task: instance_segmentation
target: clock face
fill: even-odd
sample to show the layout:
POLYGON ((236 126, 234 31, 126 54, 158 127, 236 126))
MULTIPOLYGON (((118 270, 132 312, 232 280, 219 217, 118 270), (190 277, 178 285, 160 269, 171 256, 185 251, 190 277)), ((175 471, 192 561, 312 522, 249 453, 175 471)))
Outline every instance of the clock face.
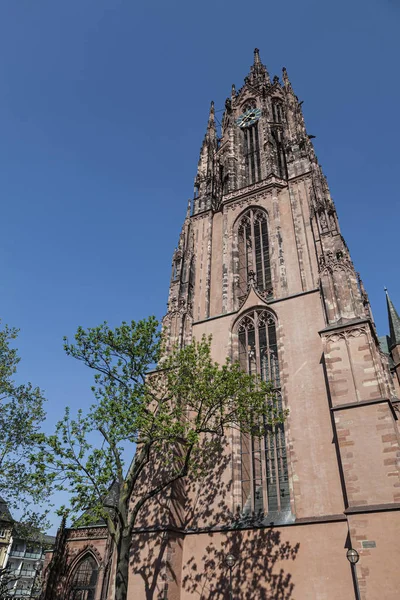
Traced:
POLYGON ((236 123, 239 127, 244 128, 248 127, 252 125, 260 118, 261 114, 261 110, 258 108, 251 108, 242 114, 236 121, 236 123))

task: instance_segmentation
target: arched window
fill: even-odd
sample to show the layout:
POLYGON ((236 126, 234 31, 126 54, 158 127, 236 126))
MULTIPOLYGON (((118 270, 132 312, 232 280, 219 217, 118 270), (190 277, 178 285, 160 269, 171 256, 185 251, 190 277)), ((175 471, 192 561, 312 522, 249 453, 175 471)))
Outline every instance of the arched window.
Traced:
POLYGON ((238 224, 238 243, 239 261, 238 265, 239 285, 239 300, 247 295, 248 285, 251 277, 254 277, 259 290, 265 292, 267 296, 272 296, 271 267, 270 269, 269 246, 267 216, 265 212, 259 209, 251 208, 244 213, 238 224))
POLYGON ((68 600, 94 600, 98 574, 98 566, 94 558, 89 554, 84 557, 78 564, 72 576, 69 592, 68 600))
MULTIPOLYGON (((287 459, 284 427, 282 423, 272 426, 265 422, 265 434, 263 438, 258 438, 245 434, 241 435, 240 448, 241 509, 243 514, 264 514, 274 512, 290 511, 290 502, 287 459)), ((239 359, 241 367, 248 372, 259 374, 263 380, 272 382, 277 397, 278 409, 282 411, 282 404, 277 346, 276 325, 274 316, 268 310, 256 309, 242 317, 238 325, 239 359)))

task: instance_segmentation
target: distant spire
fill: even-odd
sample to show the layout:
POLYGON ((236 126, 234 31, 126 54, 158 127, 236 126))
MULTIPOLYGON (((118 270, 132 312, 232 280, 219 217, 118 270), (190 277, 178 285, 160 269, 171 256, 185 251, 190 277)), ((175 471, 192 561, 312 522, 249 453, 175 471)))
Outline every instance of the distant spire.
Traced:
POLYGON ((262 64, 261 63, 259 53, 259 49, 257 48, 255 48, 254 51, 254 66, 262 64))
POLYGON ((391 348, 395 346, 400 345, 400 318, 389 296, 387 288, 385 287, 386 298, 387 302, 388 315, 390 334, 390 342, 391 348))

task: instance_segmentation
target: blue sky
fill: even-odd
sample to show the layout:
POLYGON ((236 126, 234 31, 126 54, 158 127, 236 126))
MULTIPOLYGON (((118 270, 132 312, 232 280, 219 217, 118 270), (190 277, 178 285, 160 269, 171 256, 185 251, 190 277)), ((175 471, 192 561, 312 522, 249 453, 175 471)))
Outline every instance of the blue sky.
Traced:
POLYGON ((2 0, 0 10, 0 186, 2 226, 0 253, 2 269, 1 314, 2 321, 21 328, 19 347, 23 358, 19 375, 43 387, 48 398, 50 429, 66 405, 85 406, 92 400, 88 386, 91 376, 84 367, 63 355, 62 335, 72 336, 78 325, 93 326, 105 320, 113 324, 154 314, 160 318, 165 311, 172 256, 193 184, 200 145, 204 134, 210 99, 221 109, 234 81, 238 88, 248 72, 256 45, 272 77, 285 66, 303 106, 308 132, 316 136, 315 148, 328 179, 346 240, 369 293, 379 333, 387 332, 384 284, 400 311, 399 245, 400 199, 396 178, 399 165, 400 113, 399 44, 400 6, 396 0, 337 0, 334 4, 312 0, 244 3, 233 0, 173 1, 71 0, 62 3, 51 0, 2 0))

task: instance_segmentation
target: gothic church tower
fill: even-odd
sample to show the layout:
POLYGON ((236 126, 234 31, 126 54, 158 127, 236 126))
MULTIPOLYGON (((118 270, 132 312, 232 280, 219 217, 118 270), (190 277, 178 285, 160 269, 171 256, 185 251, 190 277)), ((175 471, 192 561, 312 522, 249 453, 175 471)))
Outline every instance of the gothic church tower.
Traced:
MULTIPOLYGON (((213 358, 222 364, 227 357, 240 362, 242 368, 272 382, 281 405, 290 411, 286 423, 266 428, 263 439, 227 432, 225 452, 211 457, 209 472, 201 479, 182 481, 144 506, 131 545, 128 600, 390 600, 398 600, 400 587, 400 486, 399 467, 400 319, 391 300, 387 298, 390 334, 378 341, 368 299, 340 231, 336 210, 304 122, 302 110, 284 68, 282 80, 271 78, 255 49, 253 64, 241 90, 232 87, 219 128, 212 102, 196 174, 194 199, 189 205, 173 260, 167 312, 162 323, 169 347, 211 334, 213 358), (359 561, 354 565, 347 558, 348 550, 359 561)), ((103 522, 90 527, 61 529, 46 592, 46 600, 113 600, 113 545, 103 522)), ((152 462, 144 477, 154 477, 152 462)))
MULTIPOLYGON (((272 527, 296 552, 289 573, 295 599, 379 598, 396 599, 400 583, 395 584, 394 546, 400 544, 393 533, 400 530, 399 432, 394 407, 397 401, 393 378, 379 345, 367 295, 340 230, 335 206, 304 122, 302 109, 284 68, 281 82, 276 76, 271 80, 256 48, 253 64, 241 90, 234 87, 226 102, 219 136, 213 102, 200 154, 192 206, 188 210, 173 261, 167 313, 163 323, 169 344, 182 344, 211 333, 214 359, 221 362, 228 356, 273 382, 282 404, 290 410, 288 420, 260 440, 245 440, 233 432, 227 448, 228 461, 224 470, 214 477, 227 485, 225 514, 234 515, 238 560, 250 547, 267 546, 272 527), (351 571, 345 551, 352 546, 360 554, 360 564, 351 571)), ((208 581, 209 597, 217 593, 221 566, 213 574, 206 568, 207 531, 218 529, 218 498, 202 513, 191 507, 191 517, 180 523, 182 536, 169 567, 180 573, 178 582, 169 576, 169 598, 193 599, 199 591, 188 566, 195 563, 201 582, 208 581)), ((236 571, 239 598, 288 598, 292 595, 273 595, 272 573, 267 577, 260 566, 257 591, 252 590, 248 572, 236 571)), ((224 533, 214 534, 215 553, 233 552, 229 517, 224 523, 224 533)), ((276 573, 289 571, 283 558, 274 565, 276 573)), ((257 558, 246 555, 248 569, 258 569, 257 558)), ((189 506, 200 491, 187 493, 189 506)))

